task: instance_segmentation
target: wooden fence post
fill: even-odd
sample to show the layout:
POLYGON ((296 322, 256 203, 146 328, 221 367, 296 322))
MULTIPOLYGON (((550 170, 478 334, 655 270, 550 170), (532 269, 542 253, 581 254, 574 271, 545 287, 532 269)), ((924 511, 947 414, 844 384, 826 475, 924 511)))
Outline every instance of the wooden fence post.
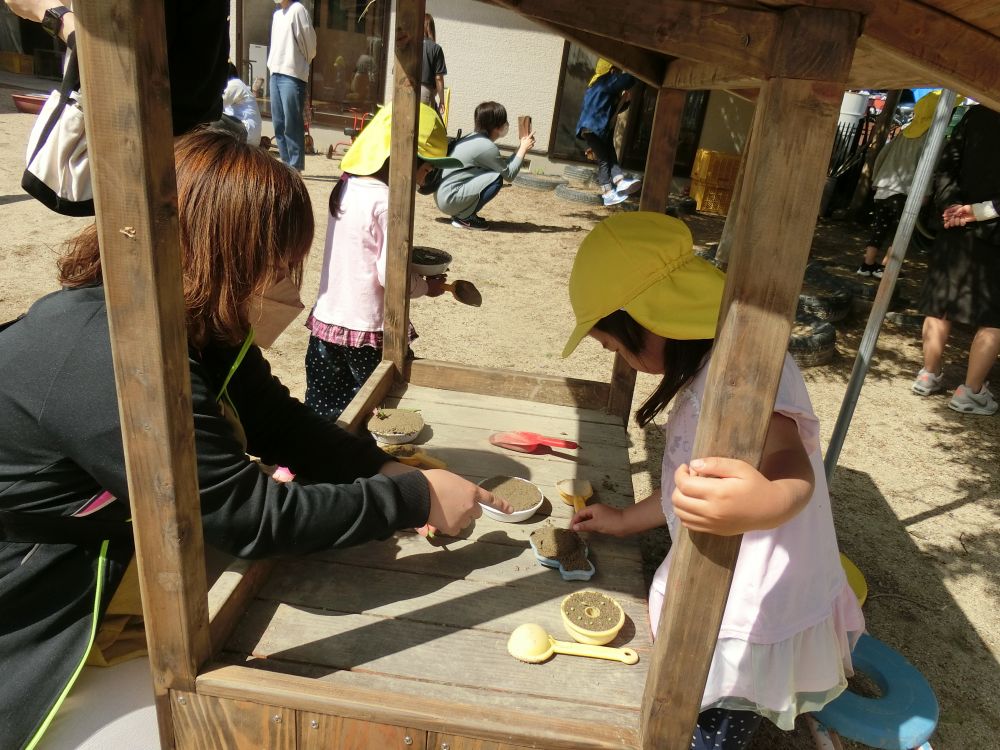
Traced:
POLYGON ((181 277, 169 87, 162 3, 151 0, 93 0, 75 4, 82 88, 86 93, 85 119, 110 330, 146 631, 154 682, 161 746, 174 746, 167 691, 172 689, 193 690, 198 669, 210 650, 203 542, 195 460, 190 384, 181 277))
MULTIPOLYGON (((860 26, 860 17, 844 11, 795 7, 783 13, 770 76, 761 87, 755 128, 743 184, 747 210, 738 227, 692 456, 732 456, 757 465, 771 415, 798 294, 813 234, 842 95, 860 26)), ((742 537, 723 537, 682 530, 676 541, 641 713, 642 750, 685 750, 689 748, 714 650, 742 537)))

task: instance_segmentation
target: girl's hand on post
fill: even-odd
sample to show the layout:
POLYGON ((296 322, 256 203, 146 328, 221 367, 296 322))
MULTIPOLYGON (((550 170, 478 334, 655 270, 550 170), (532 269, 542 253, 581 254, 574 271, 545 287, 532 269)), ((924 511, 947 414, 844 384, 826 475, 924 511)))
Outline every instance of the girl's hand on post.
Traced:
POLYGON ((483 514, 479 503, 491 506, 504 513, 511 513, 511 507, 504 501, 494 497, 491 493, 461 477, 448 471, 436 469, 422 471, 429 484, 431 505, 427 523, 447 535, 455 535, 483 514))
POLYGON ((741 460, 716 457, 692 460, 691 465, 683 464, 674 472, 675 487, 672 497, 673 508, 677 516, 688 530, 727 536, 741 534, 748 531, 774 528, 786 520, 787 504, 781 496, 781 491, 753 466, 741 460))
POLYGON ((570 522, 569 527, 574 531, 597 532, 613 536, 622 536, 626 535, 625 523, 623 511, 600 503, 595 503, 584 508, 574 515, 570 522))

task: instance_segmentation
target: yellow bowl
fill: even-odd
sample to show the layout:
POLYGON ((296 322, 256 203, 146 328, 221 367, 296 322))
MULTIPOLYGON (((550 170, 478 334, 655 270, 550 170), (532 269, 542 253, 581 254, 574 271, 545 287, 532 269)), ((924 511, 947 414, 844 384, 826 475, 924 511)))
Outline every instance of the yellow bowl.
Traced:
MULTIPOLYGON (((560 609, 564 626, 569 635, 578 642, 593 645, 604 645, 612 641, 617 635, 624 624, 625 614, 620 604, 611 597, 603 593, 590 590, 584 590, 569 595, 563 599, 560 609), (600 631, 586 629, 574 623, 567 614, 566 608, 572 599, 586 593, 597 594, 611 602, 618 615, 616 624, 608 629, 600 631)), ((597 617, 600 611, 598 607, 593 607, 598 611, 591 616, 597 617)))

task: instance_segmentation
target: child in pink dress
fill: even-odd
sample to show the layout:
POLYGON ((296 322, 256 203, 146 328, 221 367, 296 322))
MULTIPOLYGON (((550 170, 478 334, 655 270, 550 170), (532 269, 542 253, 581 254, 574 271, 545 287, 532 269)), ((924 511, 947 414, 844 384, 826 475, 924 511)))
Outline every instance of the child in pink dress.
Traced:
MULTIPOLYGON (((319 414, 335 420, 382 360, 389 187, 388 186, 391 106, 385 106, 364 128, 342 160, 343 175, 331 191, 323 267, 317 300, 306 324, 311 333, 306 356, 306 404, 319 414)), ((449 168, 462 165, 459 161, 447 157, 447 135, 438 115, 427 105, 420 104, 416 185, 421 184, 432 167, 449 168)), ((437 296, 443 293, 443 277, 425 278, 411 272, 410 297, 437 296)), ((417 336, 411 325, 410 340, 417 336)))
MULTIPOLYGON (((852 671, 851 650, 864 628, 863 616, 841 566, 819 444, 819 429, 800 372, 787 353, 759 471, 741 460, 717 458, 692 459, 693 443, 703 396, 724 281, 722 272, 693 254, 691 234, 683 223, 658 213, 617 214, 598 225, 581 244, 570 279, 570 296, 578 323, 563 354, 567 357, 587 334, 640 371, 664 376, 660 384, 636 415, 643 426, 669 405, 660 490, 624 510, 595 503, 573 516, 572 529, 626 536, 665 524, 673 537, 683 524, 692 530, 723 535, 744 534, 691 748, 745 749, 763 716, 788 731, 798 714, 819 709, 842 692, 852 671)), ((669 554, 655 575, 648 598, 654 633, 660 616, 671 558, 669 554)))

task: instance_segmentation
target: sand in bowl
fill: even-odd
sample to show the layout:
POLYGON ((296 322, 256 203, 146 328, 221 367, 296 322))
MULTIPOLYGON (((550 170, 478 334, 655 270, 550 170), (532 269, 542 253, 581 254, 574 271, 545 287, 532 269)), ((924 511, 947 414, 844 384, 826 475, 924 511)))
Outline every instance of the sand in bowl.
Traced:
POLYGON ((480 483, 480 486, 489 491, 496 497, 505 500, 511 507, 512 512, 527 510, 538 504, 541 498, 541 494, 537 487, 525 480, 507 476, 494 476, 480 483))
POLYGON ((409 435, 420 431, 424 425, 424 421, 420 414, 414 411, 398 409, 381 409, 368 421, 368 430, 377 435, 386 435, 390 436, 409 435))
POLYGON ((530 537, 539 554, 547 558, 559 560, 565 571, 584 570, 589 569, 589 564, 585 554, 585 547, 579 535, 572 530, 556 527, 548 523, 532 532, 530 537))
POLYGON ((621 611, 619 605, 611 598, 599 592, 586 590, 572 594, 567 600, 563 608, 568 619, 575 625, 583 630, 599 632, 610 630, 620 623, 621 611))

